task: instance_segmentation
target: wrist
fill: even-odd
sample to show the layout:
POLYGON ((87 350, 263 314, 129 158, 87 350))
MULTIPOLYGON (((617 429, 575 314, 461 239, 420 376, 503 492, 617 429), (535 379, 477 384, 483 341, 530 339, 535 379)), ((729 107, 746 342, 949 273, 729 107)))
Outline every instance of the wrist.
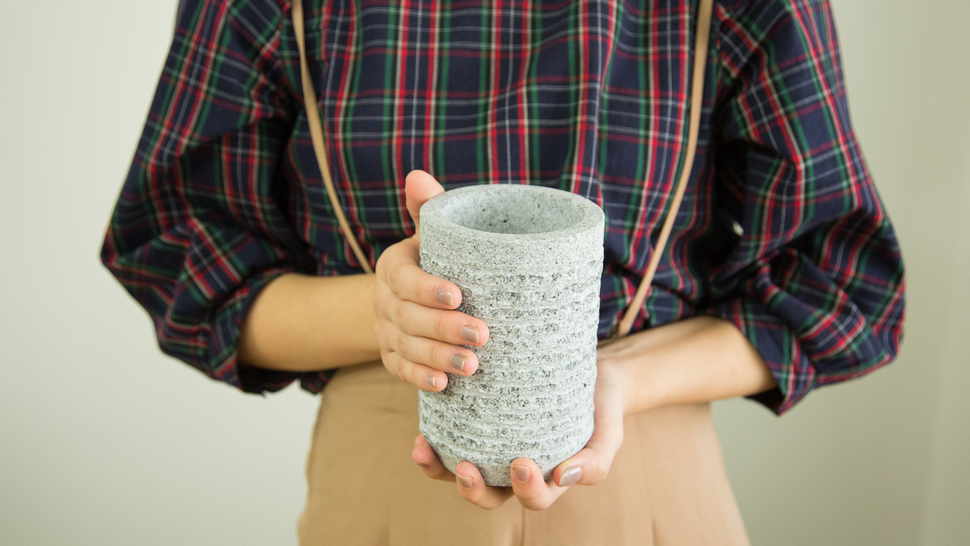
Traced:
POLYGON ((313 371, 355 364, 379 359, 380 355, 373 329, 374 315, 371 300, 375 276, 366 274, 331 277, 320 277, 291 273, 279 277, 265 287, 257 297, 244 320, 237 346, 241 362, 257 367, 285 371, 313 371))
POLYGON ((661 378, 651 376, 652 353, 647 332, 639 332, 626 337, 610 341, 600 345, 597 356, 598 374, 614 377, 622 395, 623 417, 662 406, 663 389, 661 385, 661 378))
POLYGON ((624 402, 624 414, 628 415, 673 404, 700 403, 757 393, 773 387, 775 383, 766 364, 744 335, 731 323, 715 317, 696 317, 638 332, 599 347, 598 357, 605 365, 617 369, 617 374, 623 378, 624 402))

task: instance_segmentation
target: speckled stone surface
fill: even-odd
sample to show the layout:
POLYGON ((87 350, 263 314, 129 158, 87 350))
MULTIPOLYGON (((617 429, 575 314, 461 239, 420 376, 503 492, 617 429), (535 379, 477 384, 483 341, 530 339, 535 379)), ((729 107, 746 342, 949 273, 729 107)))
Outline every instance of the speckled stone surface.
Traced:
POLYGON ((519 457, 533 458, 548 480, 555 466, 580 450, 592 434, 600 280, 603 258, 604 214, 596 204, 572 193, 538 186, 484 185, 451 190, 428 201, 421 209, 420 266, 428 272, 456 283, 464 298, 459 310, 483 320, 490 328, 490 340, 483 348, 468 347, 478 355, 480 367, 470 378, 449 374, 449 386, 438 394, 421 391, 419 404, 420 430, 449 470, 465 459, 478 467, 488 485, 510 486, 510 462, 519 457))

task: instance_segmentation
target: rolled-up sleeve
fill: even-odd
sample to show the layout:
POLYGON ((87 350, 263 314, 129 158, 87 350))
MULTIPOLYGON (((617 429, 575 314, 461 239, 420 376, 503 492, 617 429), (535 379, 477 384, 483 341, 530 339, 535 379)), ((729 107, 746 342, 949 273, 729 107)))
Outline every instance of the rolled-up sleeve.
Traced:
POLYGON ((195 0, 182 2, 173 41, 136 152, 111 219, 101 253, 102 262, 152 317, 160 348, 211 377, 252 393, 280 389, 300 375, 239 366, 235 348, 243 318, 258 292, 281 273, 308 270, 308 255, 279 204, 279 160, 291 130, 293 109, 282 89, 278 52, 283 13, 276 2, 224 2, 195 0))
POLYGON ((900 250, 886 211, 875 189, 850 124, 837 43, 830 5, 824 1, 772 1, 760 2, 728 2, 720 7, 716 39, 719 55, 719 116, 715 121, 718 182, 724 189, 726 208, 738 228, 740 238, 727 261, 714 272, 713 284, 722 295, 707 311, 734 323, 749 339, 769 365, 779 388, 755 397, 779 414, 789 409, 813 388, 863 375, 893 360, 901 341, 904 310, 904 276, 900 250))

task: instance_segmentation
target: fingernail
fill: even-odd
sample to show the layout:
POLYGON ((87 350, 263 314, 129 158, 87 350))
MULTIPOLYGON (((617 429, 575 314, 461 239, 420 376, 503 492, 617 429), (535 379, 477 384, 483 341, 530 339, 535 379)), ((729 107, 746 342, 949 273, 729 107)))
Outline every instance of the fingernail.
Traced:
POLYGON ((450 362, 452 367, 460 372, 464 372, 464 367, 466 359, 465 355, 458 354, 454 354, 451 358, 450 362))
POLYGON ((521 482, 527 482, 530 478, 531 473, 528 467, 521 466, 515 465, 513 468, 516 479, 521 482))
POLYGON ((463 488, 470 489, 474 486, 474 481, 472 477, 467 477, 456 473, 456 476, 459 483, 463 488))
POLYGON ((435 385, 436 381, 436 375, 432 374, 427 376, 426 377, 426 383, 433 389, 437 387, 435 385))
POLYGON ((452 295, 451 291, 446 288, 439 287, 435 291, 435 298, 437 302, 443 305, 450 307, 454 307, 454 299, 452 295))
POLYGON ((415 463, 420 467, 425 469, 429 468, 429 465, 425 463, 415 463))
POLYGON ((561 475, 559 485, 561 487, 569 486, 577 482, 582 477, 582 469, 578 466, 573 466, 566 469, 561 475))
POLYGON ((480 338, 478 328, 473 326, 462 326, 460 329, 460 334, 462 338, 471 343, 478 343, 480 338))

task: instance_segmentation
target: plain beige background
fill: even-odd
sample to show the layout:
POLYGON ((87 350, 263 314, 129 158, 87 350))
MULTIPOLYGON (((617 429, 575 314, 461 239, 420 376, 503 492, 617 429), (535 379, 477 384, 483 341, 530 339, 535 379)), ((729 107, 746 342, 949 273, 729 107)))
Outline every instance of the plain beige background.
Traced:
MULTIPOLYGON (((294 388, 267 398, 244 396, 158 353, 149 320, 97 261, 101 237, 139 134, 170 39, 176 0, 111 0, 27 2, 0 0, 0 405, 0 545, 260 545, 295 544, 295 523, 305 495, 302 472, 317 400, 294 388)), ((781 420, 746 400, 718 403, 716 410, 730 476, 755 545, 949 545, 970 543, 970 366, 970 292, 966 283, 970 266, 970 44, 965 28, 970 14, 967 0, 835 0, 853 118, 872 170, 900 236, 908 268, 908 320, 904 350, 896 363, 862 380, 817 391, 781 420)))

